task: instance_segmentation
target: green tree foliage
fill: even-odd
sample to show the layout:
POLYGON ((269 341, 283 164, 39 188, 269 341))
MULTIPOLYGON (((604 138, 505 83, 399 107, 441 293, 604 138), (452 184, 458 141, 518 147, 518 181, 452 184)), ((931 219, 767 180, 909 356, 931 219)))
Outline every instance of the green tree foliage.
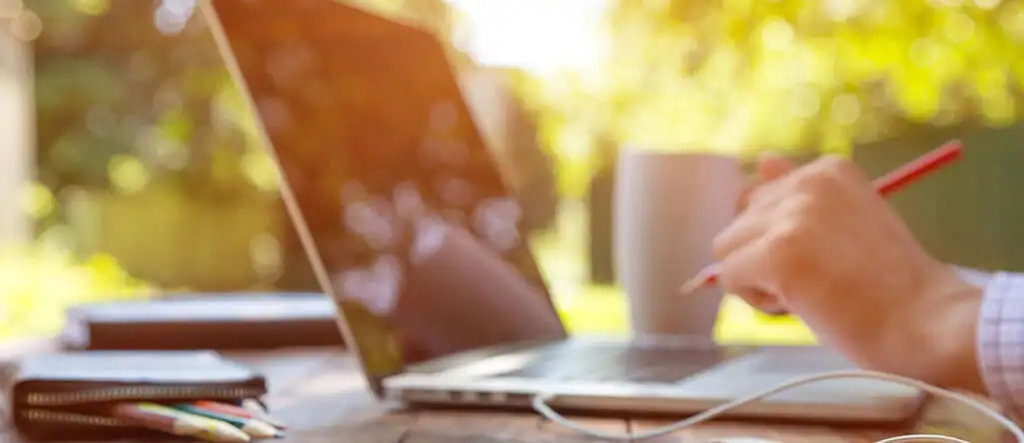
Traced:
MULTIPOLYGON (((274 170, 257 139, 254 123, 229 76, 202 16, 191 2, 152 0, 28 0, 26 5, 42 19, 43 32, 34 43, 40 179, 51 190, 72 185, 107 188, 119 191, 133 191, 154 180, 173 180, 189 188, 192 195, 230 197, 256 189, 275 190, 274 170)), ((355 0, 356 4, 403 18, 417 20, 447 35, 448 9, 439 0, 355 0)))
POLYGON ((713 2, 678 0, 611 0, 606 22, 610 49, 603 69, 551 79, 528 79, 521 83, 523 93, 544 110, 546 139, 563 161, 569 176, 562 186, 569 195, 582 194, 596 145, 633 143, 646 147, 720 152, 747 155, 766 149, 848 152, 853 145, 890 137, 908 125, 980 124, 998 126, 1015 122, 1021 114, 1019 103, 1024 77, 1024 2, 1017 0, 829 0, 809 2, 800 0, 724 0, 713 2))
POLYGON ((185 2, 170 2, 127 0, 31 0, 26 3, 42 20, 44 30, 34 43, 40 180, 53 190, 73 185, 133 192, 152 180, 172 180, 190 188, 189 193, 198 196, 233 195, 267 187, 268 164, 249 135, 251 128, 243 106, 226 106, 238 92, 227 75, 224 64, 200 15, 185 2))
POLYGON ((608 94, 628 104, 614 114, 614 134, 623 139, 682 144, 745 153, 758 149, 812 146, 824 150, 846 152, 854 143, 884 138, 908 123, 944 125, 973 121, 996 126, 1015 122, 1020 112, 1015 105, 1024 82, 1024 3, 1017 0, 939 0, 919 1, 834 0, 815 2, 788 0, 725 0, 713 3, 681 1, 622 1, 616 2, 608 17, 614 43, 606 81, 608 94))

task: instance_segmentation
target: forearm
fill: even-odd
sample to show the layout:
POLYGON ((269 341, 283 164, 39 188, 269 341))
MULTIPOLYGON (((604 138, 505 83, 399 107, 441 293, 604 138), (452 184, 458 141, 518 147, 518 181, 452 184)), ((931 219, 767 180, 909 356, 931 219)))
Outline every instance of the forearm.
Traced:
POLYGON ((1024 413, 1024 274, 1004 273, 992 273, 969 268, 953 266, 962 281, 954 286, 966 285, 964 301, 955 308, 947 310, 948 316, 933 319, 934 341, 929 346, 935 372, 927 374, 931 381, 949 388, 976 392, 990 397, 1012 415, 1019 417, 1024 413))

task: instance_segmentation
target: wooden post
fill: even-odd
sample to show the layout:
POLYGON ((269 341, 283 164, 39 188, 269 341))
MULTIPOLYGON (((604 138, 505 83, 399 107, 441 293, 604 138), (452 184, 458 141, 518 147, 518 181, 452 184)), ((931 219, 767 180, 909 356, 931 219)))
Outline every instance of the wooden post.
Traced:
POLYGON ((25 210, 24 199, 26 188, 31 179, 35 154, 35 121, 32 54, 31 43, 18 38, 10 31, 10 21, 0 19, 0 88, 0 163, 0 246, 25 244, 31 240, 32 232, 31 223, 25 210))

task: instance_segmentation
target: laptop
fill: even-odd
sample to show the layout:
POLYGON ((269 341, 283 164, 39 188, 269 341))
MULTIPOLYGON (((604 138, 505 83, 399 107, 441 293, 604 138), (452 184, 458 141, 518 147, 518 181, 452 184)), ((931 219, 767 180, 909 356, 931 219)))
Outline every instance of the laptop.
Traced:
MULTIPOLYGON (((256 136, 269 147, 283 177, 282 196, 321 285, 337 304, 342 336, 359 361, 371 389, 379 398, 416 406, 455 406, 473 408, 527 408, 536 394, 554 394, 551 405, 557 409, 596 413, 687 415, 813 373, 854 367, 838 355, 820 347, 743 348, 718 346, 708 340, 648 341, 594 337, 570 337, 561 321, 525 239, 519 235, 519 208, 486 145, 460 89, 447 45, 422 28, 374 14, 343 0, 205 0, 201 6, 229 69, 256 121, 256 136)), ((734 410, 732 416, 820 421, 897 422, 911 418, 921 406, 922 392, 887 382, 871 380, 830 380, 801 387, 734 410)))

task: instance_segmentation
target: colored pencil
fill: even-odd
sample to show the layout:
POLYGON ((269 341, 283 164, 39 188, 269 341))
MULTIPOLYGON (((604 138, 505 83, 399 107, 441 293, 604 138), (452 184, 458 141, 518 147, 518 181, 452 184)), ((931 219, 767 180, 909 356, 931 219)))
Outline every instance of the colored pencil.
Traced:
POLYGON ((259 416, 265 416, 269 415, 261 402, 254 399, 246 399, 242 401, 242 408, 251 411, 259 416))
POLYGON ((249 435, 227 423, 187 413, 154 403, 120 403, 111 408, 112 415, 134 425, 175 435, 192 437, 218 443, 233 443, 250 441, 249 435))
MULTIPOLYGON (((962 156, 962 143, 958 140, 953 140, 934 150, 908 163, 878 179, 874 183, 875 190, 882 196, 888 196, 929 173, 937 170, 958 159, 962 156)), ((680 293, 684 295, 692 293, 703 287, 717 283, 720 267, 719 263, 715 263, 703 269, 696 275, 681 286, 680 293)))
POLYGON ((196 405, 186 404, 173 405, 174 409, 212 419, 223 421, 232 425, 254 438, 280 438, 282 435, 278 429, 271 425, 254 418, 250 418, 240 417, 209 410, 196 405))
POLYGON ((192 403, 192 405, 211 411, 223 414, 244 418, 254 418, 281 429, 286 429, 285 425, 270 417, 268 413, 261 407, 258 407, 258 402, 252 401, 244 402, 247 404, 251 404, 248 408, 224 403, 209 401, 199 401, 192 403))

